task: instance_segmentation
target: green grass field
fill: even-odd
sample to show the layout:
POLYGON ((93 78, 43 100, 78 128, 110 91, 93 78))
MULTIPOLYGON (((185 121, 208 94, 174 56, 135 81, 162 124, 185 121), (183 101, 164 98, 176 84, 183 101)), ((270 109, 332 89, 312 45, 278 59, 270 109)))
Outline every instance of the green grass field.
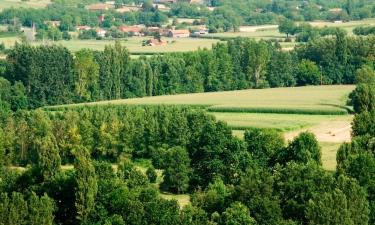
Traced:
POLYGON ((197 105, 210 106, 213 111, 222 111, 219 109, 232 109, 235 111, 242 111, 245 109, 254 110, 258 109, 281 110, 296 110, 298 114, 304 114, 303 111, 309 112, 314 111, 317 113, 326 111, 339 113, 346 112, 345 106, 348 95, 355 87, 351 85, 342 85, 340 86, 314 86, 287 88, 259 89, 254 89, 235 91, 205 93, 185 94, 162 96, 129 99, 110 101, 106 101, 88 104, 168 104, 179 105, 183 104, 188 105, 197 105))
POLYGON ((44 8, 49 4, 52 2, 49 0, 31 0, 27 1, 15 0, 0 0, 0 11, 4 10, 2 9, 13 8, 11 7, 18 8, 22 7, 25 8, 44 8))
MULTIPOLYGON (((122 45, 127 47, 130 52, 133 53, 145 54, 150 53, 157 53, 180 52, 194 51, 196 50, 206 48, 210 49, 214 43, 220 42, 219 40, 213 39, 207 39, 185 38, 176 39, 168 38, 162 39, 168 41, 168 44, 163 46, 142 46, 142 42, 149 38, 132 37, 122 41, 121 42, 122 45)), ((49 44, 53 43, 67 47, 70 50, 74 52, 84 48, 86 48, 101 51, 99 50, 104 50, 105 45, 111 45, 115 44, 115 40, 80 40, 75 39, 68 41, 61 41, 51 42, 53 41, 44 42, 49 44)), ((9 35, 5 37, 0 37, 0 43, 4 43, 8 48, 14 45, 16 41, 20 42, 20 39, 16 36, 9 35)), ((43 42, 33 42, 32 45, 38 45, 43 44, 43 42)))

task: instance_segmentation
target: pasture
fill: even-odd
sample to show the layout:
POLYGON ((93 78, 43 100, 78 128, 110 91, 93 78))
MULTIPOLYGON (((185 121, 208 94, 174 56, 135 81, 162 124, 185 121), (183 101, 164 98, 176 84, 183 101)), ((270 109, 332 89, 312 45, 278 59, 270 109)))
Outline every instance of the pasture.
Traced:
MULTIPOLYGON (((185 38, 174 39, 170 38, 162 38, 169 43, 163 46, 142 46, 142 41, 149 39, 144 37, 133 37, 126 40, 120 41, 123 46, 126 46, 131 53, 143 54, 150 53, 157 53, 180 52, 194 51, 196 50, 206 48, 210 49, 212 46, 212 44, 219 42, 219 40, 213 39, 207 39, 185 38)), ((77 51, 81 49, 86 48, 99 51, 104 50, 105 45, 113 45, 115 42, 115 40, 80 40, 75 39, 67 41, 56 41, 54 42, 50 41, 40 42, 42 41, 33 42, 32 45, 51 44, 53 43, 64 46, 73 52, 77 51)), ((14 45, 16 41, 20 42, 20 38, 14 36, 0 37, 0 43, 4 43, 8 48, 14 45)))
POLYGON ((352 115, 349 115, 345 105, 349 94, 355 87, 351 85, 343 85, 341 86, 313 86, 288 88, 260 89, 207 93, 185 94, 165 96, 160 96, 89 103, 82 105, 113 104, 125 104, 148 105, 156 104, 177 105, 191 105, 203 107, 219 120, 227 122, 229 126, 233 128, 233 134, 241 138, 243 137, 244 130, 250 127, 267 128, 272 128, 277 129, 283 132, 286 140, 291 140, 303 131, 309 131, 315 134, 322 147, 324 167, 329 170, 334 170, 336 165, 336 153, 341 143, 350 141, 352 115))
POLYGON ((44 8, 49 4, 52 2, 49 0, 31 0, 27 1, 17 0, 0 0, 0 11, 1 11, 8 8, 30 8, 44 8))

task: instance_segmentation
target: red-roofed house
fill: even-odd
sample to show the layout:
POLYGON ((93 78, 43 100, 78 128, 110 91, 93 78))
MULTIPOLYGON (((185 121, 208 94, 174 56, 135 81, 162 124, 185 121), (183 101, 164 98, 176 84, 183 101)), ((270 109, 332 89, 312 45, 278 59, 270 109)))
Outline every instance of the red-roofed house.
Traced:
POLYGON ((176 38, 185 38, 190 37, 190 31, 188 30, 169 30, 168 35, 169 37, 176 38))
POLYGON ((85 30, 89 30, 92 28, 89 26, 84 25, 80 26, 76 26, 76 30, 79 31, 85 30))
POLYGON ((111 9, 115 8, 114 7, 114 5, 111 5, 102 3, 98 3, 98 4, 89 5, 88 8, 91 11, 105 11, 111 9))
POLYGON ((120 26, 119 29, 122 32, 126 33, 130 33, 136 36, 138 36, 142 35, 142 28, 137 26, 120 26))

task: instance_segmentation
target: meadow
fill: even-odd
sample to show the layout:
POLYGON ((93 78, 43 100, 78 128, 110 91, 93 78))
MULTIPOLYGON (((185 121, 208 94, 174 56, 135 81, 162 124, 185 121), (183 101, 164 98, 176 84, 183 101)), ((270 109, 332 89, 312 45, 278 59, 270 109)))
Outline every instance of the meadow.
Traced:
POLYGON ((18 0, 0 0, 0 11, 4 10, 2 9, 13 8, 11 7, 18 8, 22 7, 25 8, 44 8, 49 4, 52 2, 49 0, 30 0, 26 1, 18 0))
MULTIPOLYGON (((205 48, 210 49, 214 43, 220 42, 219 40, 213 39, 182 38, 177 39, 167 38, 162 38, 169 44, 161 46, 142 46, 143 41, 150 39, 145 37, 132 37, 125 40, 120 41, 122 45, 127 47, 130 52, 136 54, 159 53, 178 52, 182 52, 193 51, 205 48)), ((115 40, 80 40, 75 39, 67 41, 54 41, 56 42, 48 41, 43 42, 41 41, 33 42, 32 45, 51 44, 53 43, 64 46, 73 52, 77 51, 81 49, 86 48, 99 51, 104 50, 105 45, 113 45, 115 42, 115 40)), ((4 37, 0 36, 0 43, 4 43, 6 47, 10 47, 14 45, 16 41, 21 41, 18 37, 12 35, 4 37)))

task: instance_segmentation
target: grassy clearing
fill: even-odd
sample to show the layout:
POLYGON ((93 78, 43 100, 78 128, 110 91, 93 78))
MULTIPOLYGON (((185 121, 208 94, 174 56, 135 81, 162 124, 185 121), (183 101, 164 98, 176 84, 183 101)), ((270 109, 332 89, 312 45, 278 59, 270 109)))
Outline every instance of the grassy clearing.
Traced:
POLYGON ((229 126, 236 130, 244 130, 251 127, 264 128, 271 128, 279 130, 284 132, 289 131, 298 130, 309 127, 315 126, 323 122, 338 121, 351 121, 352 116, 330 115, 305 115, 299 114, 295 115, 281 114, 274 114, 252 113, 218 113, 210 113, 213 115, 219 120, 227 122, 229 126))
POLYGON ((5 9, 14 7, 15 8, 21 8, 19 7, 26 8, 44 8, 49 4, 52 2, 49 0, 31 0, 27 1, 15 0, 0 0, 0 11, 4 10, 5 9))
POLYGON ((334 143, 322 142, 324 143, 320 143, 320 144, 322 148, 322 160, 323 166, 326 170, 333 171, 336 169, 337 162, 336 161, 336 155, 338 150, 341 145, 340 143, 334 143))

